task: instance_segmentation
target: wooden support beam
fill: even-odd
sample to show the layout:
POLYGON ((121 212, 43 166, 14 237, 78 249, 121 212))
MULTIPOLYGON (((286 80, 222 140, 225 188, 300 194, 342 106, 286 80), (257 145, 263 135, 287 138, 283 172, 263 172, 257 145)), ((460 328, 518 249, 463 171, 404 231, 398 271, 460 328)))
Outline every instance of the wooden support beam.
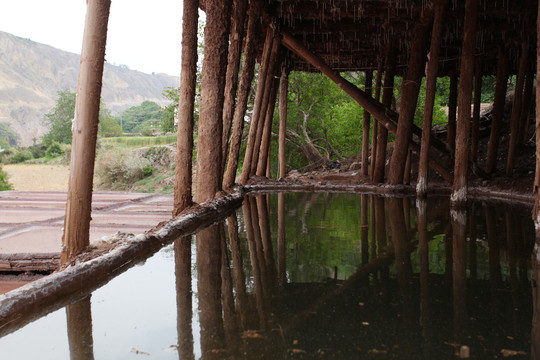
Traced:
POLYGON ((206 18, 204 55, 201 83, 201 94, 198 129, 197 160, 195 202, 200 203, 208 199, 214 198, 221 189, 222 177, 221 157, 222 153, 221 141, 222 137, 222 119, 226 68, 228 49, 230 14, 230 1, 222 0, 206 0, 206 18))
MULTIPOLYGON (((269 101, 267 107, 262 137, 257 166, 256 175, 261 176, 265 176, 266 174, 270 151, 273 118, 276 100, 279 87, 279 78, 276 76, 271 76, 270 95, 269 101)), ((280 66, 277 70, 281 70, 280 66)))
POLYGON ((456 153, 454 169, 454 180, 452 188, 451 201, 454 206, 461 206, 465 205, 467 198, 467 178, 469 162, 469 142, 471 115, 471 104, 474 68, 474 62, 476 39, 476 34, 479 0, 467 0, 465 6, 464 33, 460 71, 460 77, 458 101, 458 111, 456 141, 456 153))
POLYGON ((88 0, 80 66, 75 113, 72 125, 72 146, 69 184, 67 198, 62 244, 61 263, 65 263, 85 250, 89 244, 89 235, 91 215, 94 166, 99 118, 100 100, 107 34, 107 29, 111 0, 88 0))
POLYGON ((517 147, 519 134, 521 113, 521 108, 523 96, 523 92, 526 70, 527 72, 527 67, 529 48, 529 42, 527 38, 522 42, 521 55, 519 69, 516 81, 511 118, 510 131, 510 137, 506 169, 506 176, 510 178, 513 174, 515 155, 517 147))
POLYGON ((507 61, 504 50, 501 46, 499 49, 498 57, 496 81, 496 85, 493 105, 492 112, 491 129, 485 170, 487 174, 492 174, 496 169, 496 161, 498 152, 498 148, 503 115, 504 115, 504 109, 506 98, 506 94, 508 74, 507 61))
MULTIPOLYGON (((377 147, 378 129, 380 125, 379 123, 374 121, 373 125, 373 129, 371 147, 371 162, 370 175, 370 179, 373 183, 374 173, 376 158, 377 147)), ((378 103, 380 100, 380 95, 382 83, 382 77, 384 61, 384 57, 382 55, 379 59, 379 64, 378 64, 376 81, 375 90, 375 99, 378 103)))
MULTIPOLYGON (((360 177, 363 179, 367 179, 369 174, 369 149, 370 121, 371 123, 370 115, 368 111, 364 109, 363 117, 362 140, 362 145, 361 166, 360 177)), ((365 71, 365 91, 368 96, 372 96, 373 71, 365 71)))
POLYGON ((444 7, 445 1, 435 3, 434 17, 428 63, 426 77, 426 96, 425 101, 420 155, 418 177, 416 190, 419 197, 427 195, 427 188, 428 166, 431 131, 437 79, 440 45, 441 35, 443 23, 444 7))
MULTIPOLYGON (((391 113, 387 108, 338 74, 333 70, 320 58, 311 52, 300 42, 285 30, 281 30, 282 38, 282 43, 293 52, 307 61, 327 76, 339 86, 344 91, 363 107, 388 130, 396 134, 397 128, 395 121, 389 113, 391 113)), ((436 161, 430 161, 430 165, 446 180, 451 182, 452 176, 449 171, 436 161)), ((419 153, 420 147, 418 143, 411 141, 409 145, 414 152, 419 153)))
POLYGON ((279 135, 279 141, 278 139, 279 147, 278 149, 279 153, 279 169, 278 178, 286 178, 286 155, 285 151, 286 143, 286 134, 287 112, 288 79, 289 72, 285 65, 282 68, 280 83, 279 113, 280 118, 279 135))
POLYGON ((173 212, 173 216, 177 216, 184 209, 192 205, 192 169, 193 147, 194 109, 194 104, 196 91, 197 63, 198 2, 198 0, 192 1, 185 0, 183 7, 182 46, 181 67, 178 109, 177 148, 175 175, 174 204, 173 212))
POLYGON ((530 121, 529 117, 531 109, 532 100, 533 94, 533 88, 535 80, 535 75, 530 66, 528 66, 529 70, 525 80, 522 108, 521 112, 520 129, 518 141, 518 147, 523 147, 527 140, 529 125, 530 121))
POLYGON ((244 60, 237 98, 237 104, 235 108, 233 127, 233 132, 231 137, 228 161, 223 183, 223 189, 229 189, 234 184, 236 175, 244 124, 244 117, 246 112, 249 95, 251 88, 251 83, 253 79, 256 59, 256 54, 258 46, 258 39, 257 34, 259 14, 253 7, 253 0, 250 0, 250 6, 248 23, 247 27, 246 42, 244 48, 244 60))
POLYGON ((479 122, 480 116, 482 84, 482 61, 481 57, 477 57, 475 64, 475 73, 474 100, 473 114, 471 136, 471 161, 476 164, 478 152, 479 134, 479 122))
POLYGON ((235 0, 233 3, 233 8, 231 20, 231 30, 226 79, 223 119, 222 154, 222 171, 224 171, 226 162, 229 145, 229 141, 234 113, 236 95, 238 84, 238 74, 239 70, 242 46, 244 35, 245 22, 248 0, 235 0))
MULTIPOLYGON (((540 193, 538 190, 540 186, 540 81, 536 81, 536 128, 535 132, 536 138, 536 160, 535 177, 533 190, 536 194, 535 205, 533 209, 533 219, 535 224, 537 244, 540 239, 540 193)), ((536 70, 537 80, 540 73, 540 1, 538 5, 537 28, 537 49, 536 70)))
POLYGON ((456 124, 457 112, 458 90, 458 73, 455 71, 453 71, 450 77, 450 84, 448 106, 448 114, 447 137, 447 142, 449 147, 454 154, 455 152, 456 124))

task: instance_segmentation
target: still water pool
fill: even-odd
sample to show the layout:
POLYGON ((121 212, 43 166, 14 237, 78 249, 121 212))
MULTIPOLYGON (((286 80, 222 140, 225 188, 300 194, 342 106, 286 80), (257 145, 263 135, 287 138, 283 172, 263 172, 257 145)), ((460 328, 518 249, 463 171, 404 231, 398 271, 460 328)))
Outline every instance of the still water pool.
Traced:
POLYGON ((0 338, 0 359, 395 359, 454 359, 469 354, 470 358, 537 358, 539 348, 540 306, 535 296, 534 229, 528 208, 516 205, 476 202, 463 211, 450 210, 448 199, 435 198, 426 203, 416 203, 414 199, 338 193, 280 193, 246 197, 242 207, 224 221, 166 246, 144 262, 115 277, 86 297, 74 299, 72 303, 0 338))

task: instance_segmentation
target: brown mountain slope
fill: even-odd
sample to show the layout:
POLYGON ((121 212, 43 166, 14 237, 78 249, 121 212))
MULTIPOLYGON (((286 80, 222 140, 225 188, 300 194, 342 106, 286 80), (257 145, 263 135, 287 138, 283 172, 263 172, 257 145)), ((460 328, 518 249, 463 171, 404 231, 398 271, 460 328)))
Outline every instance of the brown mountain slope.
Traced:
MULTIPOLYGON (((0 122, 7 122, 20 137, 20 145, 31 145, 34 138, 38 139, 48 130, 43 122, 44 115, 54 107, 59 91, 67 89, 76 90, 78 77, 80 56, 76 54, 60 50, 0 31, 0 122)), ((148 74, 131 70, 127 68, 105 64, 102 97, 108 108, 116 115, 129 107, 138 105, 147 99, 162 105, 168 102, 161 95, 164 88, 170 86, 178 86, 180 78, 163 74, 148 74)))

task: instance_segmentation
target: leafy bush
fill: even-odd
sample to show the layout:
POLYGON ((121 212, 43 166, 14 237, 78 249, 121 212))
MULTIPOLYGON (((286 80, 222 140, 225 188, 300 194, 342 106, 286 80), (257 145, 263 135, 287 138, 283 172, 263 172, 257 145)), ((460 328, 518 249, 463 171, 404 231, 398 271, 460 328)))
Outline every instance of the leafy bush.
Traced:
POLYGON ((8 177, 7 172, 6 174, 0 166, 0 191, 12 190, 12 186, 8 181, 8 177))
POLYGON ((120 148, 115 148, 111 149, 102 149, 96 160, 96 168, 97 184, 101 189, 124 190, 129 188, 132 184, 141 179, 151 171, 150 162, 146 159, 136 156, 129 150, 120 148))
POLYGON ((8 156, 7 160, 7 164, 8 163, 12 164, 21 163, 34 158, 33 157, 32 152, 27 148, 19 148, 14 151, 12 155, 8 156))
POLYGON ((62 148, 59 142, 55 141, 52 141, 52 142, 48 147, 45 153, 46 156, 50 158, 56 157, 63 154, 62 149, 62 148))

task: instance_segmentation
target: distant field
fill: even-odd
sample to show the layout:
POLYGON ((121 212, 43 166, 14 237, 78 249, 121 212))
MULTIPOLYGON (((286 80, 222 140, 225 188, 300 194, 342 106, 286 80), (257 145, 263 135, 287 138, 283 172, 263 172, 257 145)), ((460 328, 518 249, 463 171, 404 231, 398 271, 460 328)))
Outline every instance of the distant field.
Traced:
POLYGON ((130 148, 134 148, 150 146, 154 146, 165 145, 174 143, 177 139, 177 135, 167 135, 165 136, 151 136, 121 137, 117 137, 103 138, 99 140, 102 144, 107 144, 124 146, 130 148))
POLYGON ((33 164, 15 164, 11 165, 2 165, 2 169, 8 174, 8 180, 13 186, 13 190, 22 191, 67 191, 68 186, 69 170, 69 166, 57 165, 33 164))

